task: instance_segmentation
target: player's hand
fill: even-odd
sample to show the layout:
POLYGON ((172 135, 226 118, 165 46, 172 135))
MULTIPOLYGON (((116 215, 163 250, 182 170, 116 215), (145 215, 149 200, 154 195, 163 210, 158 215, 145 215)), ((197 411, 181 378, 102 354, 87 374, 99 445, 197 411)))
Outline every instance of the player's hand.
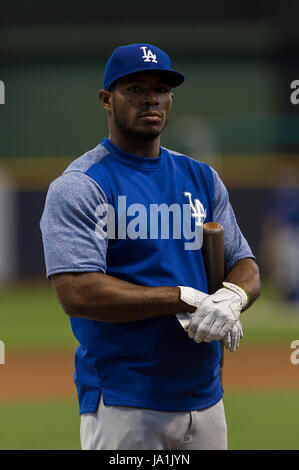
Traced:
MULTIPOLYGON (((199 307, 200 303, 209 295, 192 287, 182 286, 178 286, 180 290, 180 297, 183 302, 193 307, 199 307)), ((188 313, 187 309, 186 312, 177 314, 176 316, 180 323, 183 328, 187 330, 192 317, 192 313, 188 313)))
POLYGON ((240 341, 243 337, 243 331, 242 326, 240 320, 237 320, 237 321, 233 326, 231 330, 227 333, 223 339, 224 347, 232 352, 236 351, 240 345, 240 341))
POLYGON ((208 342, 223 339, 237 321, 243 308, 245 307, 248 301, 248 297, 245 291, 237 285, 227 282, 223 282, 224 287, 203 299, 199 306, 193 314, 187 330, 189 337, 198 343, 203 341, 208 342))

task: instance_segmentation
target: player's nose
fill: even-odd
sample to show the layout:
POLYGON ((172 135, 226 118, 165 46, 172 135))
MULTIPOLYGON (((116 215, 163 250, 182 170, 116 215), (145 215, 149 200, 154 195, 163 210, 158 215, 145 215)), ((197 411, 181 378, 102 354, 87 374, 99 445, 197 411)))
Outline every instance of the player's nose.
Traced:
POLYGON ((160 101, 159 97, 155 91, 146 91, 148 92, 144 93, 143 100, 143 104, 149 106, 147 105, 153 106, 157 106, 160 102, 160 101))

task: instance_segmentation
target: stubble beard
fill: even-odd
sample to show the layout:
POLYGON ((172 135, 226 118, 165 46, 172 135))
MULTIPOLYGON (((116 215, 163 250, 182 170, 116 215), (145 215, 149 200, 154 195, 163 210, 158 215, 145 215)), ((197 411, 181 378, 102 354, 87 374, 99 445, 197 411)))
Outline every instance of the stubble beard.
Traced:
POLYGON ((168 119, 165 123, 162 129, 159 130, 159 131, 149 127, 148 129, 141 129, 139 130, 135 128, 131 127, 127 125, 127 120, 122 117, 113 103, 114 119, 116 125, 121 132, 125 135, 138 140, 150 141, 156 139, 160 135, 167 125, 168 119))

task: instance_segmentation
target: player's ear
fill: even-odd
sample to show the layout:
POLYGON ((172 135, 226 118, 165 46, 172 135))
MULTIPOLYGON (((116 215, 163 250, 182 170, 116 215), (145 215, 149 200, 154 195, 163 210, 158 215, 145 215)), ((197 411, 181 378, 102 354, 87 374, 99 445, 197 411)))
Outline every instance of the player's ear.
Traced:
POLYGON ((101 105, 105 108, 103 109, 109 110, 111 109, 112 101, 112 93, 108 91, 101 89, 99 92, 99 98, 101 105))

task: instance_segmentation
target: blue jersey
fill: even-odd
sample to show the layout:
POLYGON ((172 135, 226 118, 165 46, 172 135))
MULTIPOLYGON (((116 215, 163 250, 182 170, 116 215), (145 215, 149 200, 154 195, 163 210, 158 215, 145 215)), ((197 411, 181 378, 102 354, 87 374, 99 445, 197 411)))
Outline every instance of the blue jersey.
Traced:
MULTIPOLYGON (((139 285, 150 286, 190 286, 207 293, 207 283, 202 254, 200 234, 203 222, 216 221, 224 225, 226 272, 239 260, 253 255, 237 224, 224 186, 216 172, 207 165, 163 148, 158 158, 146 158, 126 153, 105 138, 97 147, 77 159, 50 185, 41 222, 47 273, 47 277, 60 272, 101 272, 139 285)), ((104 322, 75 317, 70 318, 72 329, 79 343, 75 356, 75 379, 81 412, 95 412, 101 392, 105 404, 130 406, 170 411, 195 410, 211 406, 221 399, 223 391, 219 376, 222 353, 219 341, 198 344, 188 337, 174 314, 131 322, 104 322)))

